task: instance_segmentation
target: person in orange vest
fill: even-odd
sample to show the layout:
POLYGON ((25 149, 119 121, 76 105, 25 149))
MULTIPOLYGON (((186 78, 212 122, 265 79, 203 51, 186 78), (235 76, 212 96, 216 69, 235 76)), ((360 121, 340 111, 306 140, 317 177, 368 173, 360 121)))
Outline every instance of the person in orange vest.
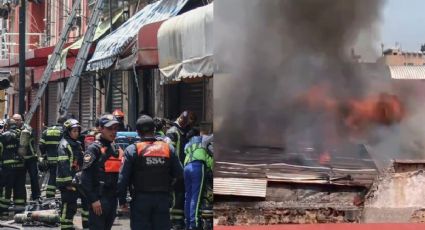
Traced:
POLYGON ((126 208, 126 197, 128 185, 132 188, 131 195, 130 221, 131 229, 162 230, 171 230, 169 194, 172 189, 172 185, 175 181, 183 176, 183 168, 174 150, 173 146, 155 137, 155 127, 154 120, 147 115, 143 115, 137 120, 136 129, 141 138, 141 142, 128 146, 125 151, 123 164, 119 175, 118 186, 118 190, 120 205, 124 211, 126 208))
POLYGON ((83 196, 82 192, 78 189, 78 184, 75 183, 77 173, 81 170, 83 158, 83 153, 81 144, 78 140, 81 130, 80 123, 74 119, 68 119, 63 124, 63 137, 60 141, 57 150, 58 155, 57 160, 57 171, 56 182, 61 194, 62 203, 61 210, 61 216, 60 221, 61 225, 61 229, 75 229, 73 225, 73 218, 77 210, 77 200, 80 196, 82 203, 82 220, 83 228, 88 228, 88 206, 86 201, 83 196))
POLYGON ((117 189, 118 175, 122 160, 123 152, 114 142, 118 130, 119 122, 112 114, 104 115, 99 118, 99 125, 100 137, 87 147, 83 159, 83 165, 80 184, 85 194, 89 204, 89 229, 98 229, 100 230, 111 229, 116 216, 117 204, 117 189))

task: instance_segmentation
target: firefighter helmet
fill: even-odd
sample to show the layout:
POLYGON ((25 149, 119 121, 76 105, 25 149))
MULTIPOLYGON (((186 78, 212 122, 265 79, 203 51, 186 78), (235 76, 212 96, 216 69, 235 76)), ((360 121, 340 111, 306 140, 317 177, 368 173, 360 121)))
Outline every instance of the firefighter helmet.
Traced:
POLYGON ((70 130, 73 128, 81 128, 80 123, 75 119, 68 119, 63 125, 64 129, 69 131, 70 130))
POLYGON ((112 114, 116 117, 124 117, 125 114, 119 109, 115 109, 112 114))

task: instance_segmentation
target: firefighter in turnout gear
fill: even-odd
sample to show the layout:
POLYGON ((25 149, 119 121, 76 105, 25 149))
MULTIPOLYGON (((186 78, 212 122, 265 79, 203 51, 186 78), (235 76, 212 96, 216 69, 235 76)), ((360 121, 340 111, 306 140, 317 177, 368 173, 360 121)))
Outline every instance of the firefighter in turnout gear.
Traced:
POLYGON ((169 144, 154 137, 155 128, 153 119, 147 115, 143 115, 137 120, 136 127, 138 134, 141 138, 141 141, 126 148, 125 152, 123 165, 119 175, 118 188, 118 192, 120 199, 120 204, 123 209, 126 209, 126 197, 128 185, 132 188, 131 195, 132 199, 131 203, 130 214, 131 229, 158 230, 169 230, 171 227, 169 208, 169 195, 171 190, 171 186, 177 179, 182 177, 182 166, 174 152, 174 148, 169 144))
POLYGON ((125 125, 124 120, 125 114, 119 109, 115 109, 112 114, 113 114, 118 121, 119 123, 119 130, 117 131, 129 131, 132 129, 127 125, 125 125))
POLYGON ((90 205, 89 210, 89 228, 98 230, 111 229, 116 216, 117 202, 117 187, 118 175, 122 160, 123 152, 113 141, 115 140, 119 122, 116 119, 112 114, 108 114, 99 118, 99 124, 100 138, 88 146, 83 159, 83 166, 81 178, 81 185, 90 205))
MULTIPOLYGON (((196 117, 194 113, 189 111, 183 111, 177 120, 173 125, 167 132, 166 135, 171 141, 171 143, 175 149, 177 157, 178 157, 182 165, 183 165, 185 157, 184 151, 184 147, 188 141, 186 137, 187 132, 193 127, 196 122, 196 117)), ((184 189, 184 183, 183 179, 179 179, 174 185, 173 191, 171 195, 172 202, 171 213, 171 218, 172 224, 174 229, 184 229, 184 198, 185 194, 184 189)))
MULTIPOLYGON (((34 200, 38 200, 40 197, 40 189, 39 184, 38 169, 37 165, 38 159, 34 146, 34 135, 30 134, 28 142, 29 142, 28 148, 25 154, 24 155, 24 161, 25 171, 29 173, 31 184, 31 198, 34 200)), ((22 117, 20 114, 15 114, 11 117, 16 121, 18 136, 21 140, 22 136, 21 133, 27 129, 23 122, 22 117)))
MULTIPOLYGON (((8 210, 10 201, 5 198, 6 187, 7 177, 5 169, 4 171, 3 163, 4 159, 3 158, 3 151, 4 147, 1 141, 1 136, 0 139, 0 218, 6 217, 7 213, 8 215, 8 210)), ((2 119, 0 124, 1 128, 1 134, 3 133, 6 127, 5 123, 2 119)))
POLYGON ((156 118, 153 118, 155 126, 155 136, 158 137, 165 137, 165 134, 164 129, 166 125, 166 123, 164 119, 158 117, 154 117, 156 118))
POLYGON ((57 175, 56 181, 61 194, 62 203, 61 210, 61 216, 60 220, 61 224, 61 229, 74 229, 73 222, 73 218, 77 210, 77 200, 80 196, 82 203, 82 216, 83 228, 88 228, 88 205, 83 196, 80 189, 78 189, 77 180, 78 182, 77 173, 81 170, 83 159, 83 153, 81 144, 78 140, 81 129, 79 122, 74 119, 68 119, 63 125, 63 136, 58 147, 58 152, 57 175))
POLYGON ((13 192, 13 203, 16 209, 24 209, 25 205, 26 197, 25 178, 24 157, 18 154, 19 140, 16 123, 13 119, 9 119, 7 123, 7 131, 3 133, 0 137, 0 146, 2 158, 2 177, 4 178, 3 183, 3 189, 0 200, 0 205, 3 216, 10 205, 10 201, 13 192))
POLYGON ((47 187, 46 192, 46 197, 49 198, 55 197, 56 187, 56 173, 57 169, 58 147, 59 143, 62 139, 63 131, 62 127, 64 122, 66 121, 66 116, 62 116, 58 118, 56 125, 49 127, 43 132, 39 144, 39 148, 41 153, 42 159, 42 164, 48 167, 46 167, 49 172, 49 178, 47 187))
POLYGON ((185 190, 185 216, 187 229, 192 230, 202 230, 201 210, 208 205, 206 203, 212 203, 212 201, 208 202, 207 197, 205 198, 207 182, 212 179, 213 166, 214 162, 212 154, 208 151, 207 146, 203 146, 203 137, 200 135, 194 135, 185 148, 184 174, 185 190))

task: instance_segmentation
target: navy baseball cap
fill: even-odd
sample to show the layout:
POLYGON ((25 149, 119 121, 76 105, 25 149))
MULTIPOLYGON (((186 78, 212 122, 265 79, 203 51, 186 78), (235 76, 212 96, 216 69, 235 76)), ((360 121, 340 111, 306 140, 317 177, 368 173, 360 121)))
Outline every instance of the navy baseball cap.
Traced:
POLYGON ((101 116, 98 120, 99 122, 99 126, 104 127, 110 127, 116 124, 119 124, 119 122, 112 114, 109 114, 101 116))
POLYGON ((155 125, 154 121, 150 116, 146 115, 141 115, 143 116, 140 116, 136 123, 136 130, 143 132, 153 132, 155 129, 155 125))

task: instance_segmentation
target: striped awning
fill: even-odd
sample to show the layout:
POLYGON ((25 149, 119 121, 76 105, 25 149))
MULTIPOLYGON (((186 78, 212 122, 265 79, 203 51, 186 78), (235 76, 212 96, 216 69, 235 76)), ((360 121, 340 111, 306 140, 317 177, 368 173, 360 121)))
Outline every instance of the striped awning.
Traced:
POLYGON ((391 79, 410 80, 424 80, 425 78, 425 66, 389 66, 390 71, 391 79))
POLYGON ((86 69, 89 71, 93 71, 102 69, 106 69, 112 66, 118 57, 135 38, 141 28, 145 25, 160 21, 165 20, 178 14, 189 0, 160 0, 146 6, 113 32, 98 42, 96 49, 92 57, 88 62, 86 69))
POLYGON ((180 81, 184 78, 197 78, 205 76, 211 77, 214 73, 213 50, 213 2, 211 4, 192 10, 168 20, 163 23, 158 31, 158 44, 159 66, 161 74, 161 84, 180 81))

